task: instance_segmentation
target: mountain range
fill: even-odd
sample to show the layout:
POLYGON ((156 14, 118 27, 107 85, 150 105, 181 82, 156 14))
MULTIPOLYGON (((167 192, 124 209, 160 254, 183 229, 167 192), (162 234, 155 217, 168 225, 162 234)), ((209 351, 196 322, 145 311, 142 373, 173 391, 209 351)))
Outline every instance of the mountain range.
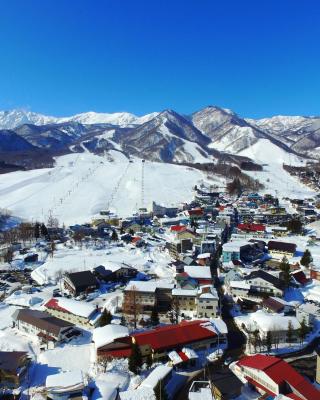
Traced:
POLYGON ((88 151, 99 154, 111 150, 120 151, 129 156, 135 156, 155 161, 167 162, 208 163, 221 159, 247 156, 247 150, 260 143, 276 146, 288 153, 307 158, 320 159, 320 117, 286 116, 277 116, 269 118, 257 119, 242 118, 231 110, 213 106, 209 106, 190 115, 182 115, 172 110, 166 110, 149 114, 139 117, 126 112, 109 114, 91 112, 79 114, 69 117, 57 118, 22 110, 0 111, 0 161, 15 161, 27 167, 38 166, 34 161, 40 159, 52 159, 53 156, 67 153, 88 151))

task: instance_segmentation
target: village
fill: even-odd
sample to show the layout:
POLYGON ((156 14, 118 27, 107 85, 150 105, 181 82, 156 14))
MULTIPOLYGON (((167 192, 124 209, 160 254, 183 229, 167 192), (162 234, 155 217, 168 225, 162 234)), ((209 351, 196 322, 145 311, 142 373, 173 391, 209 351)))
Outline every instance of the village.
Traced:
POLYGON ((0 282, 0 392, 3 399, 63 400, 68 399, 144 400, 159 399, 222 400, 285 399, 320 400, 320 356, 318 339, 320 331, 320 231, 317 224, 320 212, 317 199, 278 198, 273 195, 247 192, 233 194, 203 185, 194 187, 194 197, 191 202, 169 207, 153 202, 150 209, 142 208, 134 215, 122 219, 107 209, 85 224, 63 226, 51 215, 47 223, 23 222, 2 231, 0 282), (307 373, 296 361, 307 359, 307 373))

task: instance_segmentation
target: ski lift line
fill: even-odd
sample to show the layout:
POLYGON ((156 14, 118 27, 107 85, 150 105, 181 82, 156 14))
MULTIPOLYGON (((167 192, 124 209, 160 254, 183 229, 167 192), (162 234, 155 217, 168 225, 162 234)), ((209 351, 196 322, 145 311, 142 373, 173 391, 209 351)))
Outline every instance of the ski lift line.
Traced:
POLYGON ((112 191, 111 192, 109 199, 107 203, 107 209, 108 211, 111 205, 112 205, 116 195, 122 183, 122 182, 128 171, 129 167, 130 164, 128 163, 123 173, 118 180, 115 185, 112 191))

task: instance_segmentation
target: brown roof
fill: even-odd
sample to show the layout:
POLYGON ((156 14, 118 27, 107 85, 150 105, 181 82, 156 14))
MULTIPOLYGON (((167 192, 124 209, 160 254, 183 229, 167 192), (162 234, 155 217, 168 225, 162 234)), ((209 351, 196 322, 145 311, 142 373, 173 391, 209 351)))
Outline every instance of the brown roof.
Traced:
POLYGON ((54 317, 47 313, 35 310, 23 309, 19 309, 17 314, 16 319, 37 327, 42 330, 53 335, 58 336, 62 329, 74 326, 74 325, 68 322, 58 318, 54 317))
POLYGON ((269 241, 268 246, 268 250, 271 251, 269 250, 281 251, 291 253, 295 253, 296 249, 296 244, 292 243, 283 242, 277 241, 269 241))
POLYGON ((276 299, 270 297, 268 298, 263 300, 262 305, 267 308, 277 313, 282 311, 284 309, 284 305, 276 300, 276 299))
POLYGON ((26 352, 11 351, 7 352, 5 351, 1 351, 0 354, 0 369, 11 372, 15 373, 23 361, 28 355, 28 353, 26 352))

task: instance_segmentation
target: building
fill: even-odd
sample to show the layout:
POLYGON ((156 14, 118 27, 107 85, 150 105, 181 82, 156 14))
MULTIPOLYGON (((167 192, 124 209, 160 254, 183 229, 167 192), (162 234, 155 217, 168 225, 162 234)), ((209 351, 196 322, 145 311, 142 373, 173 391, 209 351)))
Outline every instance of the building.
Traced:
POLYGON ((204 286, 200 286, 197 297, 197 318, 215 318, 220 314, 219 307, 219 298, 217 292, 212 285, 208 285, 204 286))
POLYGON ((281 359, 271 356, 258 354, 251 356, 247 356, 237 361, 234 367, 234 373, 241 379, 245 380, 249 385, 252 388, 263 395, 277 396, 282 394, 286 399, 303 400, 311 400, 320 399, 320 392, 290 365, 281 359))
POLYGON ((73 371, 65 372, 47 376, 45 385, 47 394, 47 399, 52 400, 66 400, 70 399, 77 400, 81 400, 85 397, 83 397, 85 386, 84 377, 82 371, 78 370, 73 371))
POLYGON ((193 265, 186 265, 184 268, 184 273, 188 275, 188 277, 197 281, 199 286, 204 285, 211 285, 213 284, 213 280, 210 267, 205 266, 193 265))
POLYGON ((87 328, 91 328, 97 326, 101 315, 100 310, 91 304, 86 302, 83 302, 63 297, 59 297, 50 299, 45 305, 48 312, 53 316, 69 322, 75 325, 79 325, 83 326, 87 328))
POLYGON ((212 376, 211 381, 214 397, 215 400, 229 400, 237 398, 241 395, 241 391, 243 384, 239 378, 228 368, 226 369, 217 369, 212 376))
POLYGON ((35 310, 25 309, 17 309, 13 315, 14 326, 21 331, 39 338, 41 345, 51 348, 55 347, 56 344, 63 341, 68 341, 75 336, 74 324, 55 317, 48 313, 35 310))
POLYGON ((126 282, 131 279, 132 279, 137 275, 138 271, 134 268, 129 265, 121 264, 123 265, 109 265, 106 267, 102 265, 98 266, 99 267, 94 268, 94 273, 100 281, 110 282, 126 282))
POLYGON ((27 352, 13 351, 0 351, 0 388, 6 388, 15 389, 20 387, 23 380, 25 376, 31 360, 27 352))
POLYGON ((188 396, 188 400, 215 400, 213 396, 212 389, 210 381, 193 381, 189 390, 188 396))
POLYGON ((254 271, 245 277, 245 282, 250 285, 250 290, 252 294, 260 295, 265 294, 269 294, 267 295, 282 297, 283 295, 283 282, 278 278, 273 275, 266 272, 262 270, 254 271))
POLYGON ((269 253, 272 257, 277 259, 281 259, 284 257, 288 258, 292 258, 294 255, 296 251, 296 244, 279 241, 274 241, 272 240, 268 242, 268 249, 269 253))
POLYGON ((91 271, 79 271, 81 272, 68 273, 64 276, 63 281, 63 285, 64 291, 75 297, 81 295, 85 295, 95 290, 99 287, 98 283, 94 275, 91 271))
POLYGON ((166 312, 170 307, 172 299, 172 290, 174 285, 166 282, 158 281, 130 281, 124 291, 123 312, 128 315, 139 314, 150 314, 153 308, 157 307, 159 312, 166 312))
POLYGON ((218 343, 226 343, 226 330, 220 329, 215 325, 214 321, 195 320, 193 321, 183 321, 178 324, 173 325, 161 326, 151 330, 133 334, 129 337, 127 336, 117 339, 111 343, 97 349, 99 356, 105 357, 126 358, 131 354, 131 343, 136 343, 139 347, 144 359, 151 356, 154 361, 165 361, 169 359, 168 354, 172 351, 178 352, 187 347, 196 351, 208 349, 216 347, 218 343), (219 340, 217 333, 219 331, 219 340))

